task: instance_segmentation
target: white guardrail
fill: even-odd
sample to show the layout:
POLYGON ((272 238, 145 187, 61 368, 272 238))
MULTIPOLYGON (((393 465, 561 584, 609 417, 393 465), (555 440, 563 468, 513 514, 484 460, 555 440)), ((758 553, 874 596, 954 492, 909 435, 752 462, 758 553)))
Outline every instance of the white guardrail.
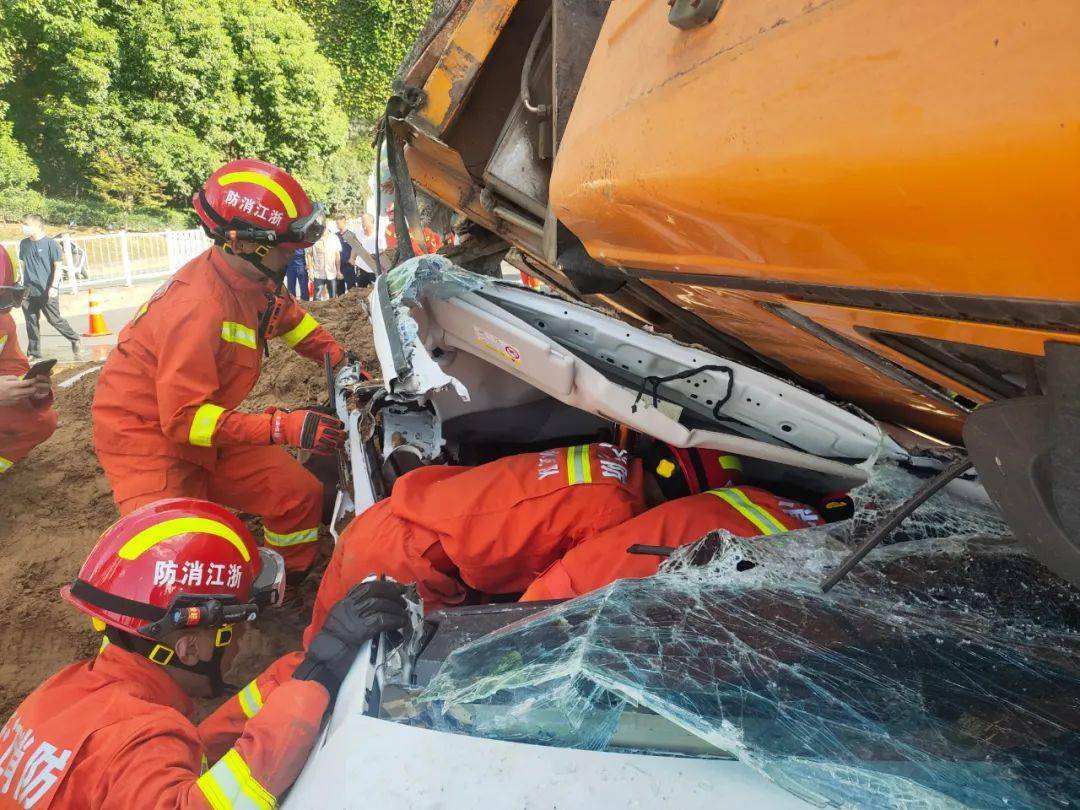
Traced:
MULTIPOLYGON (((191 230, 136 233, 122 231, 118 233, 86 236, 70 236, 63 234, 54 238, 60 243, 63 253, 62 263, 55 282, 56 288, 62 292, 74 293, 87 288, 125 285, 130 286, 140 280, 169 276, 178 270, 183 264, 209 247, 210 242, 200 228, 191 230)), ((0 243, 13 258, 18 256, 18 240, 0 243)))

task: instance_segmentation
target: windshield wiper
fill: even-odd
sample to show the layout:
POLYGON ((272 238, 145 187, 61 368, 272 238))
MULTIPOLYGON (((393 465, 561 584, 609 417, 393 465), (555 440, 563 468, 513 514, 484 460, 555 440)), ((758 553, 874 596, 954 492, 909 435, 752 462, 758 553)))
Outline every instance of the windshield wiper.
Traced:
POLYGON ((826 593, 845 577, 866 555, 878 545, 921 505, 950 482, 972 467, 972 461, 965 456, 955 460, 935 477, 929 480, 906 501, 899 506, 852 554, 848 556, 834 572, 821 583, 821 590, 826 593))

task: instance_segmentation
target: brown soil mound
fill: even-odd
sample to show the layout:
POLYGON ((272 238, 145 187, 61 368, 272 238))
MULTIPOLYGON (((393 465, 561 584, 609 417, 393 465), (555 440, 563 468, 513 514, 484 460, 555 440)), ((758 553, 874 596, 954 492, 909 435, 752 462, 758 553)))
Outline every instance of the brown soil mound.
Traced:
MULTIPOLYGON (((265 359, 260 380, 245 402, 245 410, 260 410, 271 405, 293 408, 322 403, 328 398, 325 374, 318 368, 313 373, 311 364, 303 361, 297 362, 295 355, 279 346, 271 346, 271 357, 265 359)), ((328 301, 310 302, 304 306, 347 349, 355 353, 369 370, 378 368, 370 324, 366 315, 366 291, 356 289, 345 296, 328 301)))
MULTIPOLYGON (((55 405, 61 420, 54 436, 0 479, 0 630, 0 723, 33 687, 65 665, 94 653, 98 640, 85 617, 60 600, 58 588, 72 580, 101 531, 118 516, 109 489, 92 448, 90 408, 98 373, 92 373, 65 389, 57 389, 55 405)), ((293 408, 324 402, 326 386, 322 371, 277 343, 265 361, 262 378, 243 407, 247 410, 260 410, 268 405, 293 408)), ((296 648, 308 613, 297 605, 285 609, 246 637, 245 650, 231 679, 241 684, 283 652, 296 648)), ((363 305, 364 294, 360 290, 333 301, 311 303, 307 308, 347 348, 355 352, 369 368, 377 368, 370 328, 363 305)), ((311 578, 302 590, 303 603, 309 606, 317 581, 311 578)), ((58 379, 71 376, 83 369, 74 369, 58 379)))

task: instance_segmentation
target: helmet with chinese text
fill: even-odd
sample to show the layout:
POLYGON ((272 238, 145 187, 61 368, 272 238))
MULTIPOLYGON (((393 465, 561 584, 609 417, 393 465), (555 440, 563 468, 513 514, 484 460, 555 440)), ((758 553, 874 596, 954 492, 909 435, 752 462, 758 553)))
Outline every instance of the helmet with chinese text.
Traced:
POLYGON ((299 183, 286 171, 272 164, 257 160, 245 159, 229 162, 213 173, 192 199, 193 207, 209 237, 217 243, 229 243, 236 239, 272 247, 277 246, 293 249, 312 247, 325 230, 325 212, 321 205, 312 202, 299 183))
POLYGON ((173 606, 184 600, 191 604, 214 602, 223 605, 243 605, 254 601, 268 573, 275 579, 280 558, 274 552, 259 548, 246 526, 228 510, 216 504, 198 499, 174 498, 151 503, 121 518, 104 532, 83 565, 75 582, 61 589, 62 598, 100 622, 144 638, 153 638, 144 631, 148 624, 161 620, 173 606))

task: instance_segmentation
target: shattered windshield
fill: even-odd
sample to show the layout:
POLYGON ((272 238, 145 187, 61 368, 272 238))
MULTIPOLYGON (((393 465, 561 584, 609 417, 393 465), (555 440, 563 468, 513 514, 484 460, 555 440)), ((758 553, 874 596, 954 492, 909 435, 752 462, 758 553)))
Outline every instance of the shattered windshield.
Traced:
POLYGON ((876 520, 918 486, 920 480, 884 462, 857 494, 858 519, 767 540, 712 536, 713 558, 703 565, 701 551, 681 553, 652 579, 621 581, 482 638, 453 652, 417 702, 423 714, 413 722, 479 736, 603 750, 609 746, 623 715, 649 710, 715 747, 717 754, 734 755, 795 794, 815 803, 883 807, 1066 807, 1080 797, 1080 595, 1008 541, 1006 527, 992 510, 944 494, 922 507, 903 528, 902 542, 877 550, 827 596, 818 585, 876 520))

